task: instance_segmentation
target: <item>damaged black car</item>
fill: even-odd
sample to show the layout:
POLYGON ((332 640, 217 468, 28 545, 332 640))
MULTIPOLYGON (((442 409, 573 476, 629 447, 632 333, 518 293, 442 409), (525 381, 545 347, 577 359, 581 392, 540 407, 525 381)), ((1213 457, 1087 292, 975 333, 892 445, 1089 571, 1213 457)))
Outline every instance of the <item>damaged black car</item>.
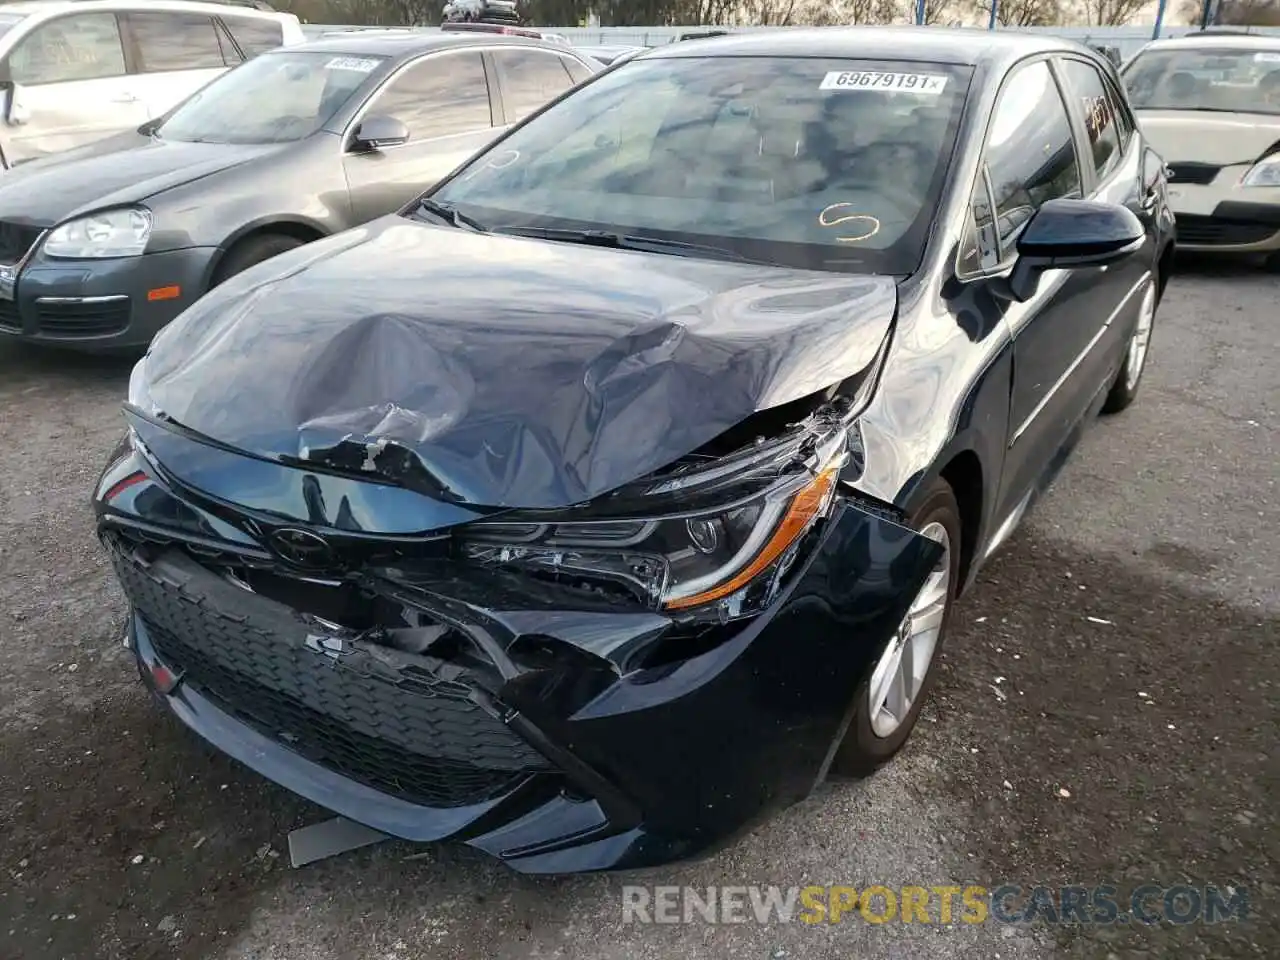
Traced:
POLYGON ((1049 482, 1095 412, 1123 410, 1136 396, 1173 247, 1161 162, 1142 140, 1111 64, 1086 48, 1051 37, 857 29, 769 33, 680 44, 641 54, 537 112, 404 211, 269 260, 228 280, 161 332, 131 377, 125 437, 96 485, 97 525, 130 605, 126 641, 154 695, 201 737, 266 777, 351 819, 408 841, 463 841, 531 874, 641 867, 708 852, 833 774, 866 775, 905 743, 929 691, 955 601, 1049 482))

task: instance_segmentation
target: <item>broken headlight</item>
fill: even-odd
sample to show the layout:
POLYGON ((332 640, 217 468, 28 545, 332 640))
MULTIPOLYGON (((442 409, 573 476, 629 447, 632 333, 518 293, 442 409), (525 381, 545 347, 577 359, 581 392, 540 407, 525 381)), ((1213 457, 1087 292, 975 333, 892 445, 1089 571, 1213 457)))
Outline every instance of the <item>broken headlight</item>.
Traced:
POLYGON ((678 612, 707 607, 721 616, 740 616, 766 604, 792 563, 804 537, 829 511, 842 465, 847 461, 845 431, 839 428, 801 459, 792 451, 779 454, 769 450, 675 475, 616 495, 604 510, 588 508, 559 516, 506 515, 501 521, 476 522, 459 531, 456 543, 463 559, 551 576, 557 580, 619 588, 649 606, 678 612), (637 493, 654 504, 649 512, 636 502, 637 493))

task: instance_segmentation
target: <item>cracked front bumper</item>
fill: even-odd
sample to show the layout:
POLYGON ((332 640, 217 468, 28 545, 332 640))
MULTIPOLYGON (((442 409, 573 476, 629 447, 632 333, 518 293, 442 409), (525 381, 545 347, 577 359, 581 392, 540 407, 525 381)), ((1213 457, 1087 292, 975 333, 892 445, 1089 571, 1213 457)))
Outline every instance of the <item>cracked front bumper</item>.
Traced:
POLYGON ((145 515, 165 488, 151 475, 116 494, 129 464, 104 474, 98 497, 101 528, 131 606, 129 637, 144 678, 177 718, 214 746, 286 788, 357 822, 410 841, 463 841, 527 873, 555 873, 646 867, 710 851, 768 812, 803 798, 823 776, 851 714, 853 695, 937 558, 937 544, 842 499, 768 610, 692 637, 661 613, 556 606, 554 598, 453 578, 454 593, 446 597, 442 579, 425 585, 370 587, 380 602, 408 603, 428 619, 446 623, 475 642, 468 653, 414 655, 349 636, 330 636, 289 606, 220 577, 210 546, 165 541, 145 515))

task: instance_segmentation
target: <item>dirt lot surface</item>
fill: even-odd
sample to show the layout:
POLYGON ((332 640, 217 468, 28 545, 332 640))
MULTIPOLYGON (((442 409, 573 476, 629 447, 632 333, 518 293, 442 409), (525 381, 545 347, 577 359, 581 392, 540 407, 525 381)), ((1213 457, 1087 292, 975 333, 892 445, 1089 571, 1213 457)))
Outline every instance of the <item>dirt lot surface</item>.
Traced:
POLYGON ((1144 394, 1130 412, 1097 425, 1051 492, 959 609, 937 695, 903 757, 867 783, 835 783, 709 860, 631 877, 528 880, 463 849, 383 844, 296 871, 287 866, 286 832, 326 815, 206 749, 150 705, 120 644, 124 607, 90 527, 89 492, 103 458, 118 436, 129 363, 44 354, 0 342, 0 818, 0 958, 247 960, 366 958, 863 958, 1231 958, 1280 956, 1280 833, 1276 752, 1280 667, 1280 455, 1280 278, 1194 263, 1174 279, 1159 318, 1144 394), (620 884, 750 884, 1114 884, 1123 891, 1145 881, 1242 887, 1250 898, 1248 919, 1212 925, 1071 925, 771 924, 646 926, 622 923, 620 884))

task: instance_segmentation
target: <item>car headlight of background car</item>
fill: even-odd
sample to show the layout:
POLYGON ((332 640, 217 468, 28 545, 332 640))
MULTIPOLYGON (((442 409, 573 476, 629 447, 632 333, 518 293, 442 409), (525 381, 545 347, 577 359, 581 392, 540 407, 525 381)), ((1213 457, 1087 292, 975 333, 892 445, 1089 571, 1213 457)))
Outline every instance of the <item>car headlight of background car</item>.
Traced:
POLYGON ((1261 159, 1251 167, 1242 179, 1241 185, 1248 187, 1271 187, 1280 186, 1280 153, 1275 153, 1261 159))
POLYGON ((501 520, 475 522, 457 531, 457 541, 464 559, 507 567, 569 583, 621 590, 648 606, 675 612, 704 612, 720 620, 751 614, 769 601, 794 561, 805 537, 830 510, 841 469, 848 458, 846 428, 833 429, 802 466, 791 450, 789 469, 780 469, 779 457, 764 451, 733 465, 718 461, 706 468, 650 482, 646 489, 628 489, 572 515, 505 515, 501 520), (599 519, 583 517, 602 508, 613 515, 599 519), (646 512, 641 503, 652 499, 654 508, 646 512))
POLYGON ((144 251, 152 231, 151 212, 143 208, 134 207, 101 211, 63 223, 55 228, 47 235, 42 248, 46 255, 57 258, 106 258, 136 256, 144 251))

